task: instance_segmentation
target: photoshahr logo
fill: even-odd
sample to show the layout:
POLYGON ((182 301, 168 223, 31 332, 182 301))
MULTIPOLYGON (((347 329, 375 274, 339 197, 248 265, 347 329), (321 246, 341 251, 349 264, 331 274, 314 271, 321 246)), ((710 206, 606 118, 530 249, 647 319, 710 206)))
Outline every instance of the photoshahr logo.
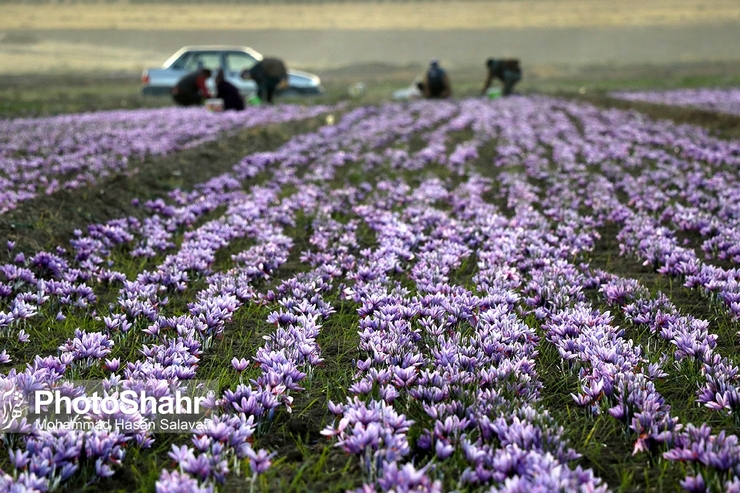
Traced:
POLYGON ((0 376, 0 433, 28 433, 34 430, 57 431, 77 430, 82 431, 103 430, 125 432, 190 433, 203 429, 208 419, 214 416, 218 407, 216 396, 218 389, 218 381, 171 381, 154 379, 134 380, 59 381, 49 385, 45 384, 26 393, 11 380, 0 376))
POLYGON ((10 430, 14 422, 23 416, 24 401, 22 393, 16 390, 12 382, 8 380, 5 380, 0 383, 0 432, 10 430))
POLYGON ((190 433, 204 428, 207 419, 214 414, 218 381, 172 381, 156 379, 130 380, 117 380, 75 381, 60 381, 32 392, 24 417, 38 430, 51 431, 87 431, 100 430, 128 432, 190 433))

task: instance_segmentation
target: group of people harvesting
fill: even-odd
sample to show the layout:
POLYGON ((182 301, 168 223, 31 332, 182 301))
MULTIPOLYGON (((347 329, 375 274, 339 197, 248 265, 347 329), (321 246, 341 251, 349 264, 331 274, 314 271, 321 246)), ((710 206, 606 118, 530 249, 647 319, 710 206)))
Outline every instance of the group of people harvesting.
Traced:
MULTIPOLYGON (((252 67, 243 71, 240 77, 254 80, 257 85, 257 95, 260 100, 272 104, 275 91, 287 83, 287 70, 285 64, 277 58, 265 58, 252 67)), ((182 106, 201 105, 205 99, 212 97, 206 85, 206 80, 212 76, 211 69, 203 68, 184 76, 173 89, 173 99, 182 106)), ((503 85, 502 95, 507 96, 512 94, 514 85, 521 80, 522 76, 519 59, 497 59, 489 58, 486 62, 487 76, 480 94, 485 94, 490 87, 494 79, 499 79, 503 85)), ((418 84, 418 88, 425 99, 444 99, 450 97, 452 93, 449 77, 437 60, 432 60, 423 78, 418 84)), ((243 110, 246 104, 237 87, 225 80, 223 70, 219 68, 215 79, 217 92, 216 97, 223 100, 223 110, 243 110)))
MULTIPOLYGON (((257 86, 257 95, 260 100, 272 104, 275 92, 281 87, 287 83, 288 75, 285 64, 277 58, 264 58, 249 69, 245 69, 240 75, 244 80, 253 79, 257 86)), ((175 102, 183 106, 202 105, 205 99, 213 98, 205 82, 214 74, 207 68, 201 68, 181 78, 172 90, 172 96, 175 102)), ((223 110, 245 110, 245 102, 237 87, 225 79, 223 69, 219 69, 215 77, 216 91, 215 97, 223 101, 223 110)))
MULTIPOLYGON (((519 59, 497 59, 489 58, 486 62, 487 73, 485 82, 481 90, 481 94, 485 94, 490 87, 494 79, 499 79, 503 85, 503 95, 508 96, 512 94, 514 85, 521 80, 522 76, 519 59)), ((448 76, 445 70, 441 68, 437 60, 431 60, 430 65, 422 80, 417 85, 423 97, 429 99, 444 99, 450 97, 452 92, 450 81, 448 76)))

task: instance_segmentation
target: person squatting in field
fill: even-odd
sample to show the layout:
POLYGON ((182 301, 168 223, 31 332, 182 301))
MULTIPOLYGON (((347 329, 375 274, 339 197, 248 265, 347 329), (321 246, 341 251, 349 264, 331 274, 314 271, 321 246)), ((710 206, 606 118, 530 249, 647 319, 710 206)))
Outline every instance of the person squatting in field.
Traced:
POLYGON ((487 74, 481 94, 485 94, 495 77, 503 82, 503 95, 506 96, 512 94, 514 86, 522 77, 519 59, 497 59, 489 58, 486 62, 487 74))
POLYGON ((445 99, 451 96, 451 85, 446 71, 440 67, 437 60, 432 60, 423 80, 417 84, 424 98, 431 99, 445 99))
POLYGON ((285 64, 280 60, 276 58, 265 58, 249 69, 242 71, 242 78, 254 80, 258 88, 258 97, 262 100, 266 100, 270 105, 273 101, 273 97, 276 90, 287 83, 288 74, 285 64))
POLYGON ((211 70, 207 68, 202 68, 186 75, 180 79, 172 90, 172 96, 174 101, 181 106, 203 105, 204 99, 212 97, 206 86, 206 81, 212 74, 211 70))
POLYGON ((230 110, 241 111, 245 109, 245 103, 237 87, 225 80, 223 69, 219 69, 215 79, 217 91, 217 97, 223 100, 223 108, 225 111, 230 110))

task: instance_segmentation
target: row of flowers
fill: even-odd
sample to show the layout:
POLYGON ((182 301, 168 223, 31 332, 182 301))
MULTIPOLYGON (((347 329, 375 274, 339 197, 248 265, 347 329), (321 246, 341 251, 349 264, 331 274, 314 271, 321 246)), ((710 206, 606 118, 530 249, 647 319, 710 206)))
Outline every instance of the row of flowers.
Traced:
POLYGON ((740 88, 697 88, 695 89, 680 89, 661 91, 634 91, 630 92, 624 91, 609 93, 610 97, 631 101, 636 101, 683 107, 694 107, 710 111, 740 115, 740 88))
POLYGON ((130 171, 130 167, 147 156, 159 156, 214 140, 229 132, 256 126, 314 117, 335 108, 323 106, 282 105, 278 107, 253 108, 248 112, 211 113, 202 108, 194 109, 171 108, 140 110, 123 110, 58 116, 45 118, 0 120, 0 213, 16 208, 18 204, 41 194, 50 194, 61 189, 74 189, 98 183, 113 175, 130 171))

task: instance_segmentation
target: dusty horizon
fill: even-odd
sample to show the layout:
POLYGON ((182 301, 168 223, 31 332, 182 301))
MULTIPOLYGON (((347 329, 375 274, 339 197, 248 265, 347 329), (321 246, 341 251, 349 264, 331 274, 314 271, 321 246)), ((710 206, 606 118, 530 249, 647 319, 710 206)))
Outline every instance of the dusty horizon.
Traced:
POLYGON ((740 0, 622 0, 618 2, 603 0, 461 0, 446 2, 285 4, 273 5, 238 5, 216 4, 199 5, 155 4, 52 4, 46 5, 0 4, 0 29, 151 29, 164 30, 259 29, 356 30, 392 29, 433 30, 503 28, 507 29, 648 26, 672 26, 740 22, 740 0))
POLYGON ((182 45, 248 45, 264 54, 284 57, 292 66, 311 69, 345 67, 379 62, 398 66, 423 63, 432 57, 456 67, 479 66, 487 56, 521 57, 527 67, 560 65, 581 66, 592 64, 664 64, 706 62, 734 62, 740 60, 740 0, 623 0, 455 0, 446 2, 287 4, 275 5, 133 5, 124 3, 39 5, 0 4, 0 69, 6 74, 135 71, 160 65, 182 45))

